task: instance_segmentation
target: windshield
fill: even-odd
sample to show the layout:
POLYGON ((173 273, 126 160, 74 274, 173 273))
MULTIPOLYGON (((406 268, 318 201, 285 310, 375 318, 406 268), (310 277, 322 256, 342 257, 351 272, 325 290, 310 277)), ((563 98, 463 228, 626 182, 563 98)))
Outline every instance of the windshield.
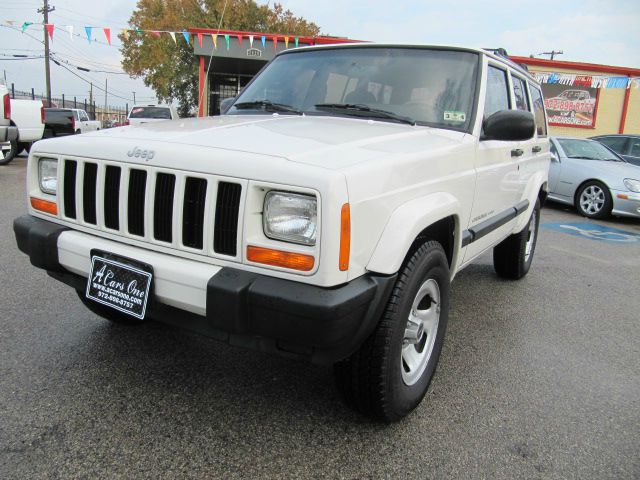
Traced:
POLYGON ((478 57, 475 53, 451 50, 437 50, 410 48, 357 47, 301 51, 279 56, 246 88, 229 110, 228 114, 242 114, 260 112, 292 114, 349 116, 395 122, 412 123, 462 130, 469 130, 475 97, 478 57))
POLYGON ((169 108, 163 107, 134 107, 131 111, 129 118, 138 118, 167 119, 171 119, 171 113, 169 108))
POLYGON ((557 139, 565 154, 569 158, 574 158, 594 160, 600 160, 623 161, 623 160, 603 145, 595 141, 590 140, 570 139, 557 139))

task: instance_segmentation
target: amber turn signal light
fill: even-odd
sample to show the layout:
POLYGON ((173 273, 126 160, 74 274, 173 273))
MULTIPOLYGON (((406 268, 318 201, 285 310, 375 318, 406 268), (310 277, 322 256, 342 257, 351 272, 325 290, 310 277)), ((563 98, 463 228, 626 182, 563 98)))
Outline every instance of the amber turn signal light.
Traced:
POLYGON ((344 271, 348 270, 350 257, 350 207, 348 203, 346 203, 342 206, 341 213, 340 247, 339 254, 339 270, 344 271))
POLYGON ((302 271, 311 271, 314 265, 314 257, 309 255, 289 252, 253 246, 247 246, 247 259, 252 262, 265 264, 285 268, 302 271))
POLYGON ((57 203, 33 197, 30 197, 30 202, 32 207, 36 210, 44 212, 53 215, 57 215, 57 203))

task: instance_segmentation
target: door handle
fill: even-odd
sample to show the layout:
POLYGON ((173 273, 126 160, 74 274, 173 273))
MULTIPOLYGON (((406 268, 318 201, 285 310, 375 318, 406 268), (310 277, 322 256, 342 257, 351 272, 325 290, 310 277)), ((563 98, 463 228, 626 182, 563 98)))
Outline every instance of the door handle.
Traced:
POLYGON ((512 150, 511 151, 511 156, 514 157, 518 157, 523 155, 523 153, 524 153, 522 149, 514 149, 512 150))
POLYGON ((532 153, 537 153, 541 152, 542 148, 539 146, 537 145, 532 147, 532 153))

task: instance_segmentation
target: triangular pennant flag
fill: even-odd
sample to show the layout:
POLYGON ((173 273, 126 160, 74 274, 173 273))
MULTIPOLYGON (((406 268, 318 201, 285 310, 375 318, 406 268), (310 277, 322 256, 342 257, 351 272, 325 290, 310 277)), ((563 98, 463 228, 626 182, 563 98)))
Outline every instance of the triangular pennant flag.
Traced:
POLYGON ((266 36, 262 36, 261 38, 263 49, 266 48, 266 36))
POLYGON ((152 31, 151 34, 156 37, 159 38, 161 37, 161 33, 158 31, 152 31))
POLYGON ((250 47, 251 48, 253 48, 254 37, 253 35, 249 35, 250 47))
POLYGON ((88 26, 85 26, 85 29, 87 37, 88 42, 91 43, 92 27, 88 26))
POLYGON ((51 41, 53 40, 54 25, 52 24, 45 24, 45 27, 47 32, 49 36, 51 41))
POLYGON ((197 35, 200 48, 202 48, 202 35, 203 34, 199 33, 197 35))
POLYGON ((190 43, 190 37, 188 32, 184 31, 182 33, 184 37, 186 42, 189 43, 190 43))
POLYGON ((28 26, 32 25, 32 22, 27 22, 25 21, 22 25, 22 32, 23 34, 28 27, 28 26))
POLYGON ((237 36, 239 46, 242 47, 242 35, 239 34, 235 36, 237 36))
POLYGON ((296 36, 295 39, 295 47, 297 48, 299 44, 299 37, 296 36))
POLYGON ((104 27, 103 30, 106 38, 109 45, 111 45, 111 33, 110 28, 106 27, 104 27))
POLYGON ((273 39, 274 50, 276 50, 277 49, 278 37, 276 36, 274 36, 273 39))
POLYGON ((66 28, 69 34, 71 42, 72 40, 73 42, 73 29, 74 29, 73 25, 67 25, 66 28))
POLYGON ((121 29, 121 32, 124 40, 126 40, 127 39, 129 35, 129 31, 126 29, 121 29))
POLYGON ((214 49, 217 49, 217 34, 213 34, 212 36, 212 40, 214 47, 214 49))
POLYGON ((135 31, 138 36, 142 36, 143 32, 140 28, 136 28, 138 29, 135 29, 135 31))
POLYGON ((288 48, 289 41, 289 37, 287 36, 284 37, 285 44, 285 48, 288 48))
POLYGON ((226 45, 227 50, 229 50, 230 46, 230 38, 229 34, 224 34, 226 45))
POLYGON ((169 33, 171 37, 174 42, 174 44, 176 43, 175 32, 167 32, 169 33))

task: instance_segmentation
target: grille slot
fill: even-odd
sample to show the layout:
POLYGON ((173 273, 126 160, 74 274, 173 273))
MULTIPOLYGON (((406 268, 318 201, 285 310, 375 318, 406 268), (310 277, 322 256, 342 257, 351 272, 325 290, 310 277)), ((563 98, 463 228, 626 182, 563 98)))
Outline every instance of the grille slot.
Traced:
POLYGON ((96 194, 97 172, 97 164, 91 163, 85 163, 84 167, 83 186, 83 216, 86 223, 95 224, 97 223, 96 218, 96 194))
POLYGON ((172 227, 173 203, 175 188, 175 176, 171 174, 158 173, 156 178, 154 210, 154 238, 161 241, 172 242, 172 227))
POLYGON ((220 182, 218 186, 218 190, 215 214, 214 247, 214 251, 217 253, 235 256, 237 252, 237 233, 239 209, 241 193, 241 185, 236 183, 220 182))
POLYGON ((128 191, 128 229, 129 233, 140 236, 144 236, 145 227, 144 229, 145 196, 147 176, 147 172, 143 170, 132 169, 130 173, 128 191))
POLYGON ((74 219, 76 218, 76 185, 77 163, 76 161, 66 160, 64 166, 64 204, 65 216, 74 219))
POLYGON ((105 172, 104 199, 104 221, 107 228, 118 230, 119 228, 119 206, 120 180, 121 168, 116 166, 108 165, 105 172))
POLYGON ((187 177, 185 185, 183 208, 182 241, 184 245, 192 248, 203 249, 203 241, 204 219, 207 184, 206 179, 187 177))

